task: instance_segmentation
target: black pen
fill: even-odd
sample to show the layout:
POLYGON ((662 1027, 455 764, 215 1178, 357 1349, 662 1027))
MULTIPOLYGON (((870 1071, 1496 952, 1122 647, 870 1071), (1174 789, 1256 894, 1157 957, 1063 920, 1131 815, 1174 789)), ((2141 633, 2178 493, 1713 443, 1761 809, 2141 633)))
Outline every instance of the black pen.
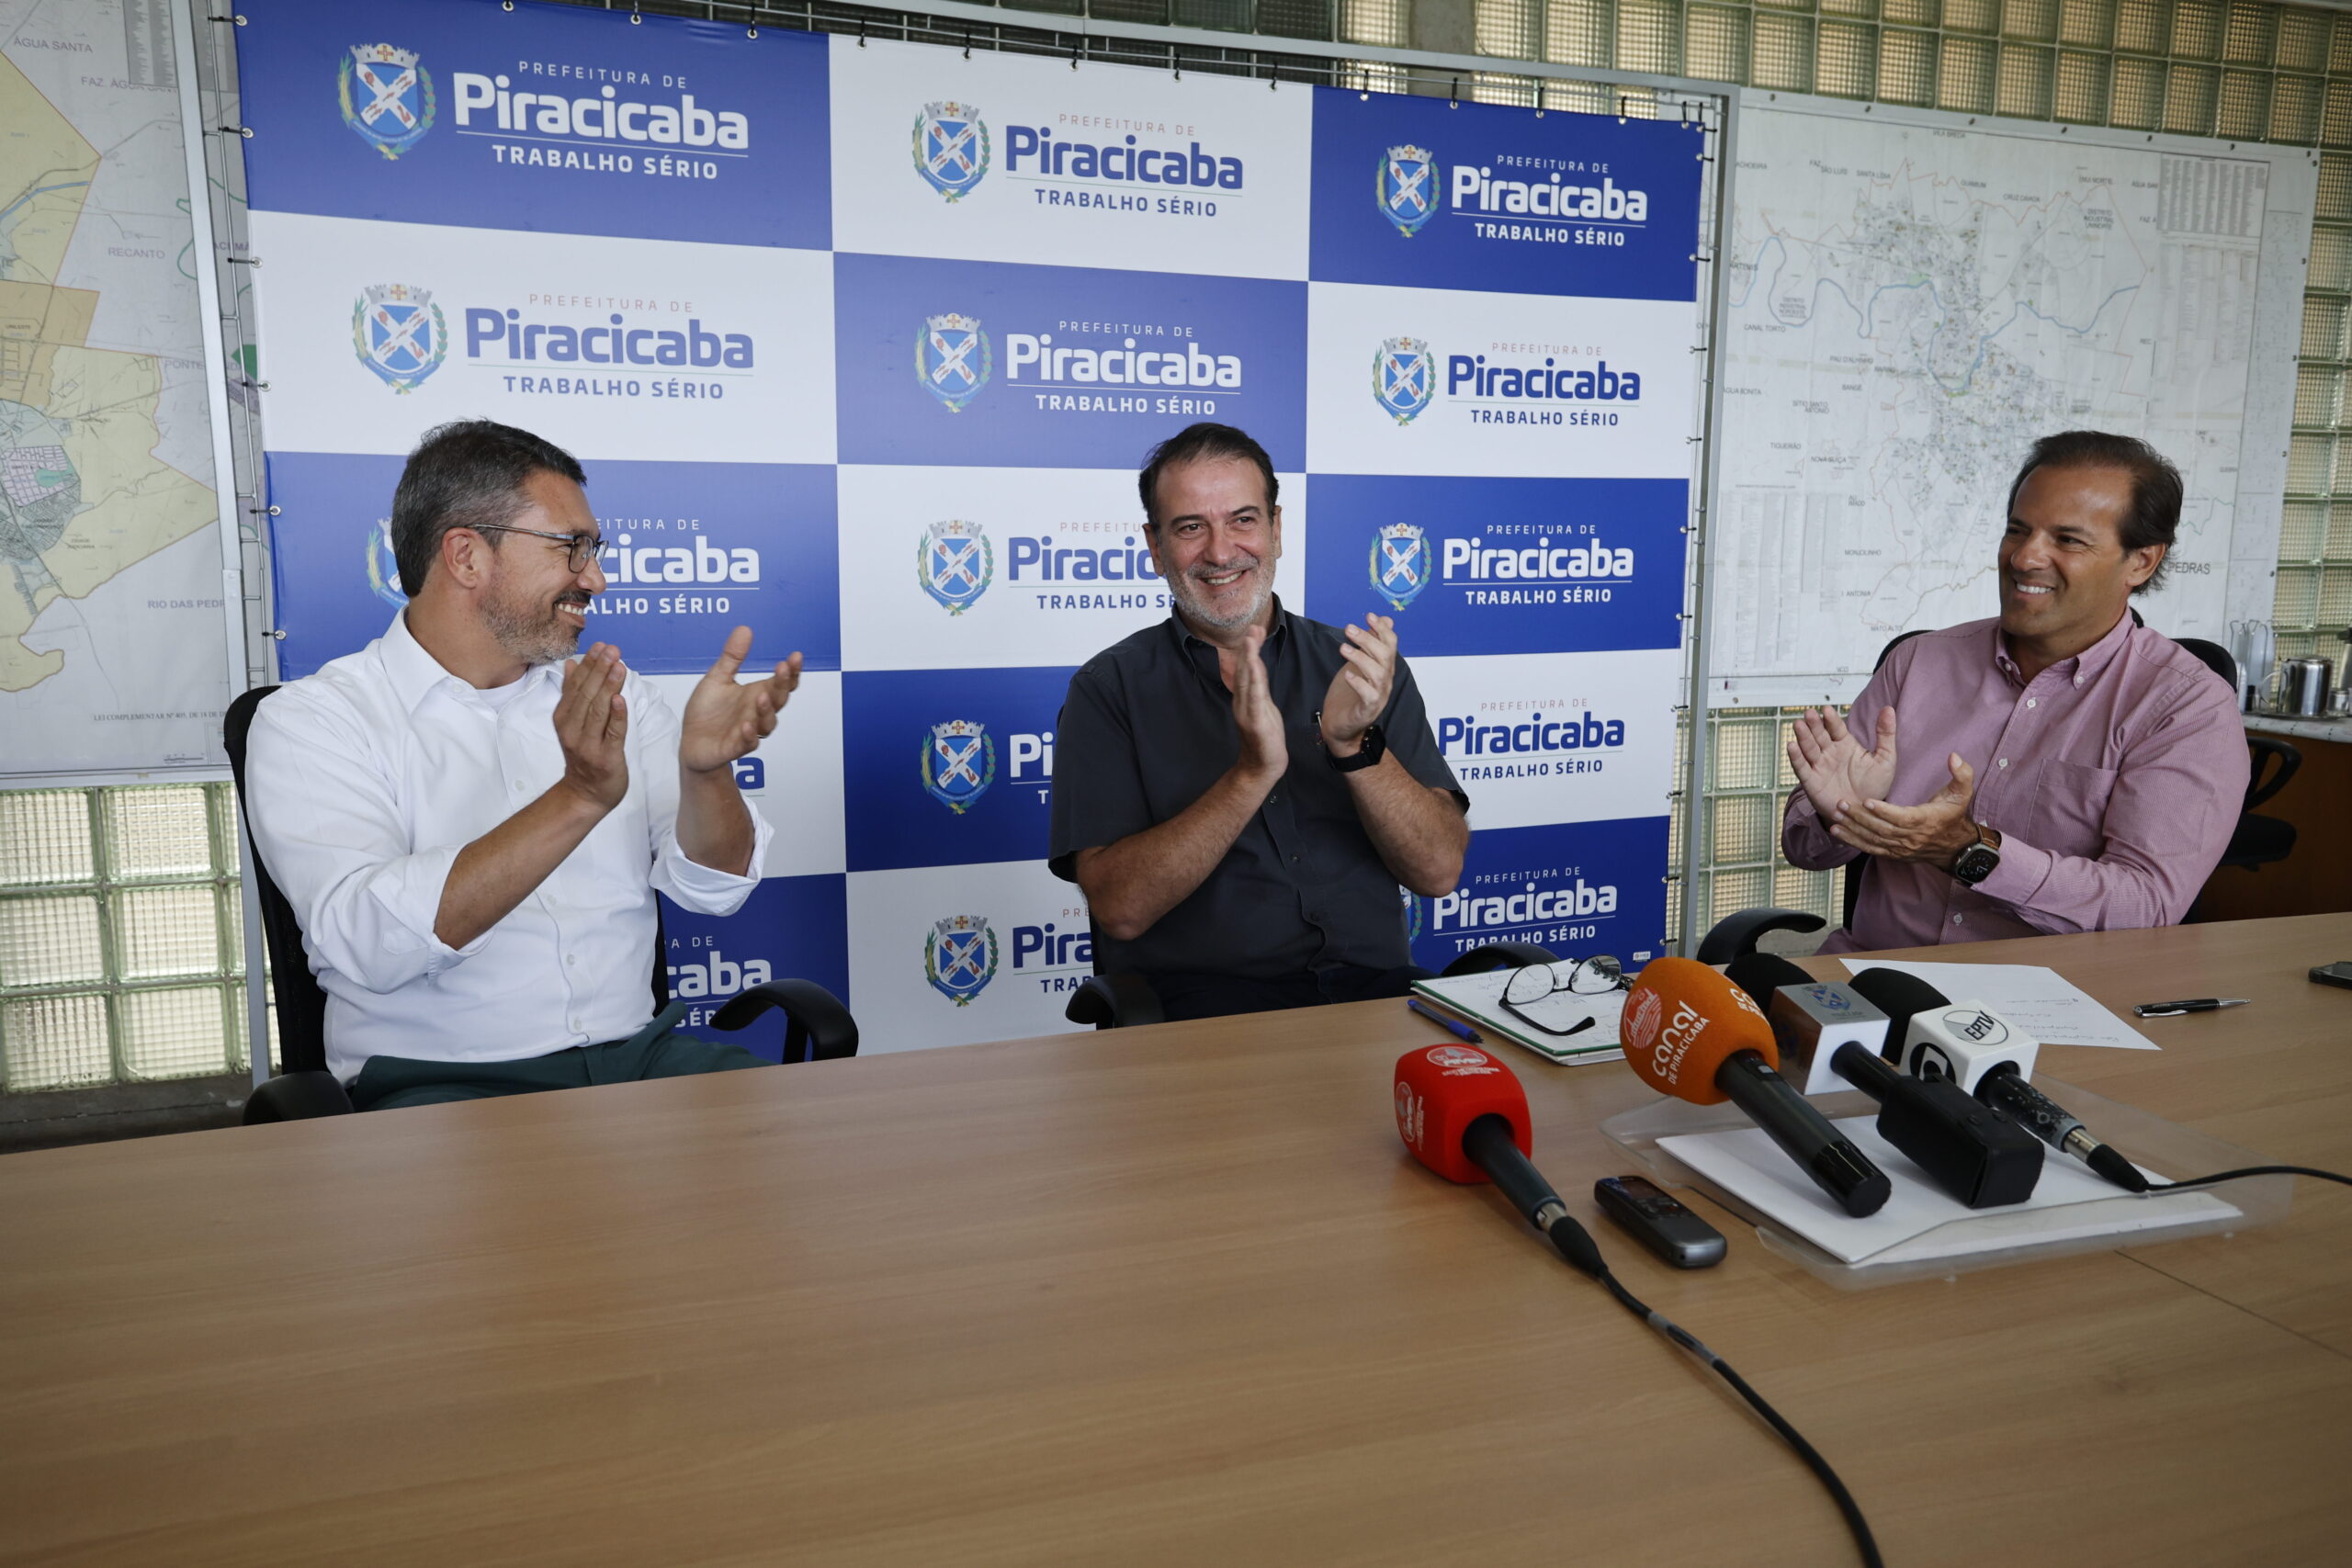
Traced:
POLYGON ((2133 1011, 2141 1017, 2166 1016, 2208 1011, 2248 1004, 2248 998, 2200 998, 2135 1005, 2133 1011))

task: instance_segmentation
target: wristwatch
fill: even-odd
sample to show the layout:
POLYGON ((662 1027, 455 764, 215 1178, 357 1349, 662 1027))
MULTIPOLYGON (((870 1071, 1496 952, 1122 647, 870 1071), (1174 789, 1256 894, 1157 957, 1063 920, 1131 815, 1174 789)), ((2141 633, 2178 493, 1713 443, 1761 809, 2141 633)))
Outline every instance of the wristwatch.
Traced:
MULTIPOLYGON (((1345 773, 1376 766, 1385 755, 1385 736, 1380 725, 1375 722, 1368 727, 1361 738, 1360 750, 1351 756, 1341 758, 1325 748, 1323 753, 1329 765, 1336 772, 1345 773)), ((1314 716, 1318 740, 1320 737, 1320 711, 1314 716)))
POLYGON ((1977 840, 1962 850, 1952 865, 1951 874, 1962 884, 1972 886, 1981 884, 1997 868, 2000 859, 1999 849, 1988 838, 1982 825, 1972 823, 1977 834, 1977 840))

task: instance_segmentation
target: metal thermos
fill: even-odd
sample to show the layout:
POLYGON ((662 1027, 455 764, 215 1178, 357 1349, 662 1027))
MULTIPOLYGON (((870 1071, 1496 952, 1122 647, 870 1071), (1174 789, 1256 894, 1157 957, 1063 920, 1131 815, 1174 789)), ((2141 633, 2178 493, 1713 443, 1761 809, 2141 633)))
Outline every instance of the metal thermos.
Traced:
POLYGON ((2326 715, 2331 686, 2332 664, 2327 659, 2305 656, 2278 662, 2280 712, 2298 717, 2318 717, 2326 715))

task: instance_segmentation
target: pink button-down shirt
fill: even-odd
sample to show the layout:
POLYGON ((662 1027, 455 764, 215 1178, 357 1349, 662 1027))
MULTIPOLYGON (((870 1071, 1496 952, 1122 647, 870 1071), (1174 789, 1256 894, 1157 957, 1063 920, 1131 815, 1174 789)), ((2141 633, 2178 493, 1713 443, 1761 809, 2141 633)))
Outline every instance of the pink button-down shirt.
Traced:
MULTIPOLYGON (((1846 722, 1859 739, 1874 737, 1879 709, 1892 703, 1899 715, 1896 780, 1887 798, 1904 806, 1925 802, 1950 781, 1946 755, 1956 750, 1975 771, 1973 818, 2001 834, 1999 867, 1974 889, 1926 864, 1876 858, 1863 876, 1850 931, 1835 931, 1821 951, 1831 953, 2172 924, 2180 921, 2225 849, 2241 814, 2249 774, 2249 753, 2233 692, 2189 651, 2126 617, 2099 643, 2024 682, 1994 619, 1913 637, 1897 647, 1855 702, 1846 722)), ((1861 852, 1832 838, 1800 787, 1784 810, 1783 848, 1791 863, 1815 871, 1842 864, 1861 852)))

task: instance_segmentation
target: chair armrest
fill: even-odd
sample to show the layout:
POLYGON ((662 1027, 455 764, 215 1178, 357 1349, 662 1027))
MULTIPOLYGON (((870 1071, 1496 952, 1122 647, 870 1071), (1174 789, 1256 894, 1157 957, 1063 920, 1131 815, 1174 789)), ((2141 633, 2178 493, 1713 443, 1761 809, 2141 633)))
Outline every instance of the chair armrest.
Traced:
POLYGON ((1101 1030, 1165 1022, 1164 1007, 1150 984, 1138 973, 1089 976, 1072 995, 1064 1013, 1068 1021, 1101 1030))
POLYGON ((1478 974, 1504 967, 1515 968, 1555 961, 1555 954, 1541 945, 1521 942, 1498 942, 1477 947, 1461 954, 1441 972, 1446 977, 1478 974))
POLYGON ((2248 735, 2247 739, 2253 757, 2253 778, 2241 812, 2253 812, 2278 794, 2299 771, 2302 759, 2299 749, 2286 741, 2264 735, 2248 735), (2263 775, 2266 765, 2274 758, 2278 763, 2277 770, 2267 780, 2263 775))
POLYGON ((851 1012, 824 987, 806 979, 786 978, 749 987, 720 1008, 710 1021, 715 1028, 730 1032, 740 1030, 771 1008, 786 1013, 786 1025, 782 1059, 786 1062, 841 1059, 855 1055, 860 1035, 851 1012))
POLYGON ((1820 930, 1827 923, 1821 917, 1804 911, 1777 908, 1763 908, 1737 911, 1716 923, 1702 941, 1696 955, 1698 962, 1719 965, 1755 950, 1757 939, 1766 931, 1783 929, 1805 933, 1820 930))
POLYGON ((345 1089, 332 1073, 322 1070, 307 1070, 280 1074, 255 1087, 245 1103, 241 1122, 246 1125, 355 1113, 355 1107, 345 1089))

